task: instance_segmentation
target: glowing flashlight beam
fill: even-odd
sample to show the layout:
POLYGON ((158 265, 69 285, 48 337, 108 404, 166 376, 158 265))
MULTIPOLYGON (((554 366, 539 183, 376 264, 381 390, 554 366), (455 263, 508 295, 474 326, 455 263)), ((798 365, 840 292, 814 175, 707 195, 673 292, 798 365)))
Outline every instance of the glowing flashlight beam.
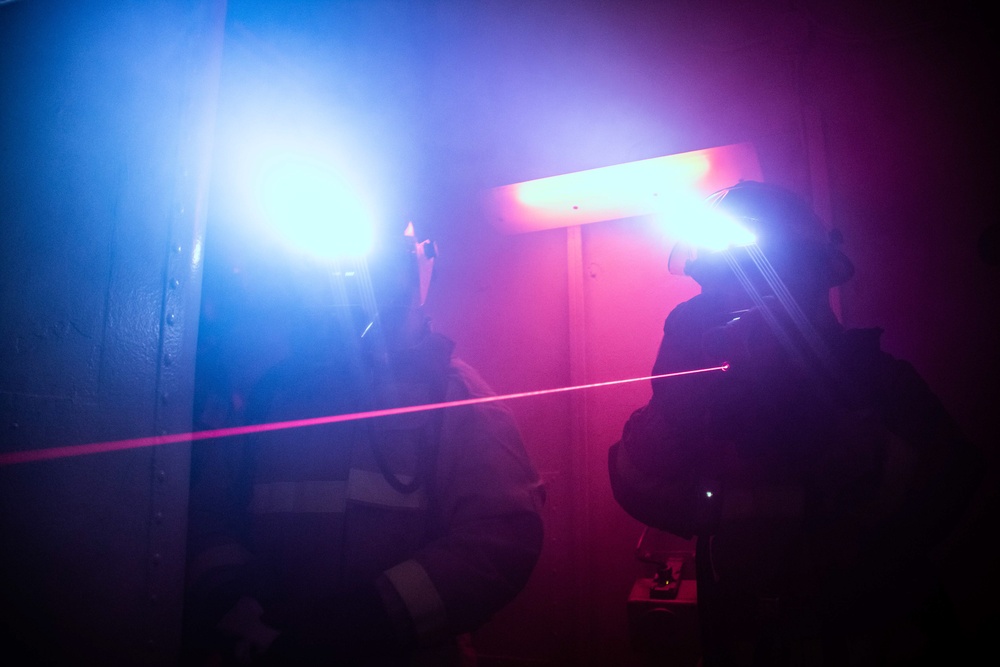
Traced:
POLYGON ((718 366, 641 377, 501 395, 495 395, 437 403, 408 406, 295 420, 164 435, 35 450, 4 453, 0 454, 0 466, 54 459, 194 441, 329 424, 480 404, 499 401, 530 397, 651 380, 729 370, 729 363, 718 366))

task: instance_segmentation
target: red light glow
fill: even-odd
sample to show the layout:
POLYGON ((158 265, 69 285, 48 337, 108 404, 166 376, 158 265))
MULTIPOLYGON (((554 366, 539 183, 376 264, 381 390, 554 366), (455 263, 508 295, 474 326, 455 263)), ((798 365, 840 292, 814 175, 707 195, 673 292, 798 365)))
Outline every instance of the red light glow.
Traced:
POLYGON ((711 193, 742 180, 761 180, 761 172, 755 150, 751 144, 733 144, 559 175, 495 188, 490 191, 487 201, 490 216, 497 227, 506 233, 519 233, 586 224, 603 221, 656 214, 671 216, 698 205, 711 193))

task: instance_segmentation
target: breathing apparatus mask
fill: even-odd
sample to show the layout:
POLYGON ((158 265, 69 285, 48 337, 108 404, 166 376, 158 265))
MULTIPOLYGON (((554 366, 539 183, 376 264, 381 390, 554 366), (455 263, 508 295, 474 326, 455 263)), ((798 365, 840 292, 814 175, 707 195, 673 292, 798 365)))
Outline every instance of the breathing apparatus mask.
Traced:
POLYGON ((432 240, 418 240, 410 222, 403 233, 378 235, 368 253, 320 259, 299 252, 285 260, 289 264, 291 297, 298 312, 291 344, 300 351, 318 346, 329 352, 332 345, 345 355, 381 357, 416 344, 427 330, 427 323, 422 311, 430 285, 437 248, 432 240))
POLYGON ((365 324, 360 336, 389 351, 406 349, 417 343, 426 331, 427 323, 422 311, 429 289, 438 247, 430 240, 417 241, 412 221, 402 235, 391 235, 379 240, 369 255, 358 262, 353 276, 340 276, 345 292, 343 296, 353 305, 360 308, 365 324))

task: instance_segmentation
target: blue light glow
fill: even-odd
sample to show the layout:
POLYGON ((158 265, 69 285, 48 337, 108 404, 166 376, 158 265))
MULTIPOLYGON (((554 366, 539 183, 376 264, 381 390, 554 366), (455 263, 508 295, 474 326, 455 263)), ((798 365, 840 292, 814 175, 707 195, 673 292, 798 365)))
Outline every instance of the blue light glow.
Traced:
POLYGON ((365 203, 361 189, 347 178, 346 174, 331 163, 307 154, 295 152, 280 152, 272 155, 262 161, 256 181, 256 196, 264 220, 279 237, 292 246, 320 257, 340 257, 363 256, 372 248, 374 235, 374 222, 371 210, 365 203))

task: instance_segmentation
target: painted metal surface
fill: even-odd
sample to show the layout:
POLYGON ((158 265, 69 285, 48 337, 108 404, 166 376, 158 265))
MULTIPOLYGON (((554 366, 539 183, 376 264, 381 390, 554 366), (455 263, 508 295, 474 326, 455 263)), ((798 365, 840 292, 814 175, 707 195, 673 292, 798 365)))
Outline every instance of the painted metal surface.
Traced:
MULTIPOLYGON (((187 2, 161 5, 15 3, 0 10, 4 63, 1 122, 4 151, 0 156, 3 288, 0 315, 0 423, 3 452, 189 430, 200 289, 205 160, 222 17, 220 2, 187 2)), ((174 664, 179 643, 189 457, 187 446, 175 446, 17 465, 0 468, 0 524, 3 561, 0 576, 4 640, 30 664, 174 664)))

